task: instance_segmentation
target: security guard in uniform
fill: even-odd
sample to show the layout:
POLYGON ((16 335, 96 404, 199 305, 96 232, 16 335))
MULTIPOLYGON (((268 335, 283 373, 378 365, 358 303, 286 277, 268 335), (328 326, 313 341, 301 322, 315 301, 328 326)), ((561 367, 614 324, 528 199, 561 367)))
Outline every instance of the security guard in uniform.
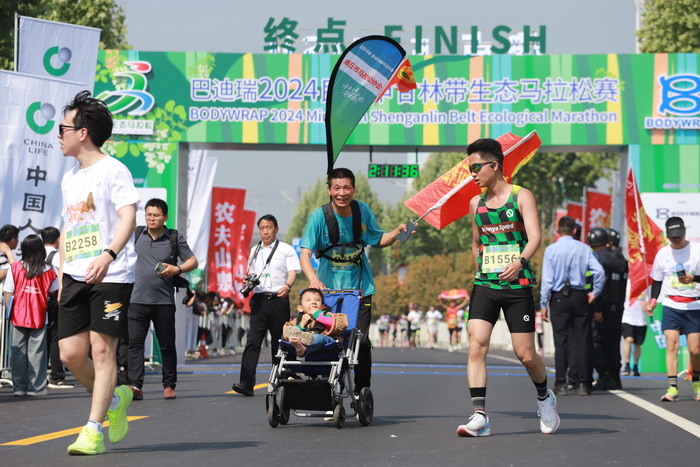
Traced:
MULTIPOLYGON (((593 386, 594 390, 623 389, 620 378, 621 360, 620 348, 621 332, 621 323, 626 295, 626 291, 628 271, 628 262, 619 250, 615 250, 611 247, 613 240, 606 230, 602 228, 592 228, 587 237, 588 243, 596 253, 597 257, 605 272, 605 285, 603 293, 594 304, 593 336, 594 352, 594 366, 598 374, 598 379, 593 386)), ((619 233, 617 236, 619 245, 619 233)))

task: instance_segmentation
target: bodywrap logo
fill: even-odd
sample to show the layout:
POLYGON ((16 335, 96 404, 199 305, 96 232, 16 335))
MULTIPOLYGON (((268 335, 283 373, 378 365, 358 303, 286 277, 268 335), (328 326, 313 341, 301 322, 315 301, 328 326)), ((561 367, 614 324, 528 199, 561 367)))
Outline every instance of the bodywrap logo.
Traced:
POLYGON ((71 50, 65 47, 59 48, 57 45, 48 49, 45 53, 43 59, 43 65, 46 72, 53 76, 61 76, 67 73, 70 67, 70 61, 72 54, 71 50), (58 68, 53 66, 51 62, 53 56, 56 56, 61 64, 58 68))
POLYGON ((684 116, 697 115, 700 111, 700 76, 687 74, 681 74, 683 75, 663 76, 658 77, 661 88, 661 101, 659 107, 659 114, 670 114, 684 116))
POLYGON ((96 98, 105 101, 108 108, 114 115, 126 112, 128 115, 139 116, 145 115, 153 108, 155 101, 154 97, 146 91, 148 84, 148 78, 144 75, 152 70, 150 62, 138 61, 128 61, 124 64, 129 67, 130 71, 114 73, 114 77, 124 77, 130 80, 126 90, 105 91, 99 94, 96 98))
POLYGON ((41 102, 37 101, 28 106, 26 114, 26 121, 29 127, 36 133, 44 135, 51 131, 55 123, 52 119, 55 115, 56 111, 53 105, 47 103, 43 104, 41 102), (38 111, 45 122, 42 124, 37 123, 36 116, 38 111))

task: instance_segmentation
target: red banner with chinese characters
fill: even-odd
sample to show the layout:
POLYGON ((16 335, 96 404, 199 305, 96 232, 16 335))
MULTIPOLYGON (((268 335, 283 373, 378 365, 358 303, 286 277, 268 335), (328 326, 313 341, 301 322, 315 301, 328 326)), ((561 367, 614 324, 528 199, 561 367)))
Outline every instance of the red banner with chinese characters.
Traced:
POLYGON ((240 236, 236 233, 241 229, 237 225, 242 214, 245 200, 246 190, 240 189, 213 187, 212 192, 208 268, 208 291, 217 292, 222 298, 236 298, 234 287, 233 273, 234 267, 234 256, 237 250, 240 236))
POLYGON ((237 243, 238 247, 234 255, 233 279, 236 297, 236 300, 243 304, 243 310, 250 314, 250 300, 253 295, 252 293, 245 299, 240 292, 244 285, 245 279, 245 275, 248 269, 248 261, 250 253, 252 236, 256 223, 256 212, 244 210, 240 216, 239 228, 237 231, 238 239, 237 243))
POLYGON ((630 169, 626 186, 626 217, 628 240, 629 276, 630 284, 630 305, 651 285, 652 280, 649 276, 656 255, 666 242, 664 233, 645 212, 633 172, 630 169))
POLYGON ((612 196, 609 194, 593 190, 587 190, 585 208, 585 217, 586 225, 584 226, 584 230, 587 234, 593 227, 600 227, 604 228, 610 226, 611 213, 612 207, 612 196))

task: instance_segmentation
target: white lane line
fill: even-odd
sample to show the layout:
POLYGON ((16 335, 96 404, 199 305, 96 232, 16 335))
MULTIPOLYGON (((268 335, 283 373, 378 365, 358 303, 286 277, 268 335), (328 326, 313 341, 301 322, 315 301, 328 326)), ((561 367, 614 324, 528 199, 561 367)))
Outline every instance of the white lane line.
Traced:
POLYGON ((609 392, 616 395, 621 398, 673 424, 695 436, 700 438, 700 425, 690 421, 656 405, 638 397, 621 390, 610 390, 609 392))

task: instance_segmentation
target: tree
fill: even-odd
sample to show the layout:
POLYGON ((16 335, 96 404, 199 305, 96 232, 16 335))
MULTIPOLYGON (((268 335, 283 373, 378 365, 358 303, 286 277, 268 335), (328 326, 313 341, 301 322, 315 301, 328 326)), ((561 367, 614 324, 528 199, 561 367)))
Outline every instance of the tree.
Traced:
POLYGON ((644 53, 700 53, 700 0, 645 0, 642 16, 642 26, 637 33, 640 43, 640 50, 644 53))
POLYGON ((100 48, 114 48, 125 49, 129 48, 126 38, 125 15, 123 8, 116 0, 36 0, 32 1, 12 0, 2 0, 0 10, 0 69, 12 70, 14 61, 14 14, 55 21, 98 28, 102 29, 100 40, 100 48))
POLYGON ((561 208, 567 199, 578 201, 583 197, 584 189, 595 187, 599 179, 604 178, 611 180, 618 163, 619 156, 615 153, 610 154, 586 153, 537 153, 530 162, 523 167, 513 179, 514 183, 524 186, 532 191, 537 202, 540 215, 541 227, 543 231, 552 228, 556 209, 561 208))

